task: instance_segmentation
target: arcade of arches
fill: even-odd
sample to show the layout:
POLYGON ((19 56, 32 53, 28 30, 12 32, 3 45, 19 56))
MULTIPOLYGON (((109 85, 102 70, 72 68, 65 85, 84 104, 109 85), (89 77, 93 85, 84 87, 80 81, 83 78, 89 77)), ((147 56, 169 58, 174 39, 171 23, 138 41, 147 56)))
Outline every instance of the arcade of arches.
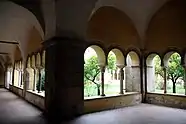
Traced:
MULTIPOLYGON (((83 0, 79 1, 71 0, 9 0, 0 1, 0 25, 3 30, 0 31, 0 86, 5 88, 42 109, 49 118, 62 119, 69 119, 86 113, 146 103, 179 108, 186 108, 186 35, 186 7, 186 0, 144 0, 140 2, 137 0, 129 1, 131 0, 83 0), (177 65, 182 73, 182 75, 177 77, 172 83, 169 77, 170 63, 173 63, 173 57, 177 57, 178 61, 177 65), (96 60, 91 62, 94 64, 94 69, 88 68, 89 60, 93 55, 96 60), (109 66, 110 61, 109 56, 114 58, 113 66, 111 70, 109 66), (90 69, 88 74, 86 69, 90 69), (97 93, 92 94, 93 90, 97 93), (91 78, 93 74, 97 75, 91 78)), ((177 68, 172 74, 179 73, 177 68)))

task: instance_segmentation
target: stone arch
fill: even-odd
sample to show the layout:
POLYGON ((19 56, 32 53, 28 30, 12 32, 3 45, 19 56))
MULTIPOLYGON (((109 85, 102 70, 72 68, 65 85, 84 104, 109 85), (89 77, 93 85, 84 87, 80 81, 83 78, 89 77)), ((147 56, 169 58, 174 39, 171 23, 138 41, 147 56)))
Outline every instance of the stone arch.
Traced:
POLYGON ((151 66, 152 64, 152 62, 155 56, 158 56, 162 62, 161 57, 162 56, 158 53, 152 52, 154 53, 149 53, 146 58, 146 66, 151 66))
POLYGON ((29 55, 27 58, 27 68, 31 68, 31 57, 29 55))
POLYGON ((27 9, 31 12, 33 13, 33 14, 37 19, 42 28, 45 29, 45 25, 44 20, 42 9, 41 6, 42 8, 42 2, 37 0, 32 0, 32 2, 30 2, 22 0, 16 1, 18 0, 8 0, 11 1, 27 9))
POLYGON ((36 67, 41 67, 41 57, 40 53, 37 53, 36 60, 36 67))
MULTIPOLYGON (((112 51, 115 55, 116 56, 116 64, 118 66, 124 67, 126 63, 125 63, 125 58, 123 52, 119 49, 118 48, 113 48, 109 50, 108 55, 112 51)), ((107 57, 108 57, 108 56, 107 57)), ((108 60, 107 60, 108 61, 108 60)), ((108 62, 107 63, 108 63, 108 62)))
POLYGON ((36 67, 36 56, 34 55, 32 55, 31 62, 31 67, 34 68, 36 67))
POLYGON ((126 0, 116 0, 118 1, 112 0, 97 0, 95 7, 92 13, 93 14, 97 10, 102 7, 105 6, 109 6, 114 7, 126 13, 129 18, 130 16, 130 18, 134 24, 141 38, 141 44, 143 44, 144 46, 143 40, 145 40, 146 32, 146 31, 148 27, 149 22, 154 14, 155 13, 166 3, 171 0, 163 0, 159 1, 155 0, 148 1, 150 0, 144 0, 139 2, 138 0, 132 0, 134 1, 126 0), (137 11, 134 11, 135 10, 137 11))
MULTIPOLYGON (((100 46, 96 45, 91 45, 87 48, 91 47, 90 48, 94 49, 94 50, 96 53, 98 58, 98 62, 100 66, 105 66, 106 64, 106 55, 104 51, 100 46)), ((85 51, 86 51, 86 50, 85 49, 85 51)))
MULTIPOLYGON (((160 60, 159 66, 161 66, 161 61, 162 63, 161 56, 157 53, 150 53, 146 58, 146 66, 145 64, 146 68, 146 73, 145 71, 146 75, 146 81, 147 85, 146 83, 147 88, 147 92, 156 92, 156 79, 155 70, 154 59, 157 55, 160 60)), ((160 88, 161 89, 157 89, 163 93, 163 89, 160 88)), ((161 83, 162 85, 160 87, 164 88, 163 87, 163 83, 161 83)))
POLYGON ((34 78, 35 74, 34 76, 35 61, 35 55, 30 55, 29 57, 28 55, 27 62, 27 66, 26 71, 27 75, 26 79, 27 77, 27 86, 28 84, 27 90, 34 90, 35 76, 34 78))
POLYGON ((129 51, 127 54, 126 60, 127 59, 126 61, 127 65, 130 63, 131 63, 131 66, 139 66, 140 64, 140 57, 138 53, 134 51, 129 51), (130 56, 131 61, 132 62, 130 62, 129 58, 130 56))
MULTIPOLYGON (((162 66, 168 67, 168 61, 171 55, 175 53, 178 53, 180 56, 182 60, 183 58, 183 57, 180 51, 176 50, 170 50, 172 49, 168 50, 163 54, 163 60, 161 64, 162 64, 162 66)), ((181 62, 181 64, 182 64, 182 63, 181 62)))
POLYGON ((185 23, 186 19, 185 15, 186 11, 185 5, 186 7, 186 1, 182 0, 177 1, 175 0, 171 0, 165 3, 159 10, 152 18, 150 22, 146 33, 147 35, 146 45, 145 48, 150 51, 153 51, 162 52, 169 47, 173 46, 179 48, 184 48, 185 46, 186 35, 185 37, 186 30, 186 25, 185 23))
MULTIPOLYGON (((44 38, 44 33, 42 28, 36 17, 28 10, 25 8, 14 3, 10 1, 3 1, 1 2, 0 3, 0 13, 1 17, 0 20, 1 28, 5 29, 3 30, 1 30, 0 33, 0 40, 2 41, 6 41, 16 43, 18 43, 24 60, 26 60, 27 55, 29 51, 30 47, 29 41, 31 40, 35 41, 32 39, 35 38, 36 40, 35 35, 38 39, 37 40, 38 42, 42 39, 44 38)), ((37 47, 37 45, 34 46, 37 47)))
POLYGON ((87 30, 87 36, 86 34, 87 39, 98 40, 103 41, 105 45, 106 44, 110 45, 114 42, 119 45, 123 48, 126 48, 131 46, 140 47, 139 36, 130 18, 123 12, 113 7, 109 6, 105 6, 100 8, 95 12, 94 13, 88 23, 87 30))
POLYGON ((126 58, 126 64, 127 62, 126 66, 127 65, 125 68, 125 72, 126 78, 125 76, 126 82, 125 80, 126 84, 126 91, 128 92, 132 92, 137 91, 135 92, 140 92, 141 77, 140 74, 141 76, 140 71, 140 59, 138 54, 134 51, 129 51, 126 58))

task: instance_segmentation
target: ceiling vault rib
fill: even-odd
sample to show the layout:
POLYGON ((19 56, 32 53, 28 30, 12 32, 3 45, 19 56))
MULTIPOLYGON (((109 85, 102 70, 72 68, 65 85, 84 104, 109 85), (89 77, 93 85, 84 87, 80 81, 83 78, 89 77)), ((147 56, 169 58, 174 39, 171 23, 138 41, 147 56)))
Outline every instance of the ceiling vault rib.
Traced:
POLYGON ((0 41, 0 44, 19 44, 17 42, 13 42, 5 41, 0 41))

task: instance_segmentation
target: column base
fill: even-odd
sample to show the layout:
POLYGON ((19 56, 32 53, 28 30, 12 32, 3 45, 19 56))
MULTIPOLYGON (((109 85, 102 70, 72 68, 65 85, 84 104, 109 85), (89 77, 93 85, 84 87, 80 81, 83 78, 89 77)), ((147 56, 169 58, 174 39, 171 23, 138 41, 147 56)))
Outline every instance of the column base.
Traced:
POLYGON ((121 95, 122 95, 125 93, 123 92, 118 93, 121 95))
POLYGON ((101 94, 100 96, 107 96, 105 94, 101 94))

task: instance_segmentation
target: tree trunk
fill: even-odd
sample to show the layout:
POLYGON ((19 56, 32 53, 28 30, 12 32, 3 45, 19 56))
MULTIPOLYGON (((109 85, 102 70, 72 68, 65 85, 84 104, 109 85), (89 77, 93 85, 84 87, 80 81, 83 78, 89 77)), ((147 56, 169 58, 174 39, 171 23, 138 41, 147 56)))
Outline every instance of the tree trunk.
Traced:
POLYGON ((173 93, 176 93, 176 82, 173 82, 173 93))
POLYGON ((97 95, 100 96, 100 86, 97 85, 97 95))

